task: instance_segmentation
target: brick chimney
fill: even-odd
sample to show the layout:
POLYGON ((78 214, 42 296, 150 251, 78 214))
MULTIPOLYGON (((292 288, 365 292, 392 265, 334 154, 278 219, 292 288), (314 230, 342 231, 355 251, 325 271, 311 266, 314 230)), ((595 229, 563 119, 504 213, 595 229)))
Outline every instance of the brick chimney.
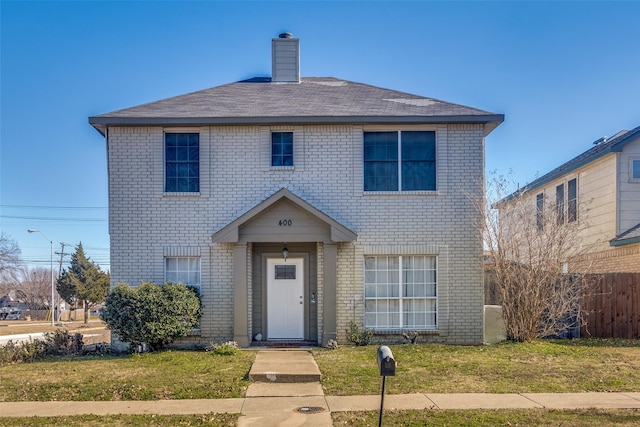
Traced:
POLYGON ((272 39, 272 82, 291 82, 300 83, 300 59, 299 38, 293 38, 292 33, 281 33, 278 38, 272 39))

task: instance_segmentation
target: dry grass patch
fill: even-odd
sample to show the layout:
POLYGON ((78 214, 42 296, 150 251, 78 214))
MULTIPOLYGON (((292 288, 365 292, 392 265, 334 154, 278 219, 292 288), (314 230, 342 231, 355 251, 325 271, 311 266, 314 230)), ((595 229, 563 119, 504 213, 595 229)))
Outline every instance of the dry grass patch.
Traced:
POLYGON ((111 427, 119 427, 123 426, 134 427, 163 427, 186 426, 236 426, 239 414, 208 414, 204 415, 117 415, 101 416, 91 415, 56 417, 32 417, 10 418, 0 418, 0 427, 26 426, 33 427, 53 427, 57 426, 66 427, 72 426, 93 427, 101 427, 107 425, 111 427))
MULTIPOLYGON (((383 415, 383 425, 395 426, 416 427, 428 426, 433 427, 462 427, 535 426, 592 427, 629 426, 640 426, 640 412, 633 410, 583 410, 565 411, 543 410, 538 410, 446 410, 408 411, 386 411, 383 415)), ((341 413, 332 413, 333 422, 334 426, 368 427, 378 425, 379 412, 343 412, 341 413)))

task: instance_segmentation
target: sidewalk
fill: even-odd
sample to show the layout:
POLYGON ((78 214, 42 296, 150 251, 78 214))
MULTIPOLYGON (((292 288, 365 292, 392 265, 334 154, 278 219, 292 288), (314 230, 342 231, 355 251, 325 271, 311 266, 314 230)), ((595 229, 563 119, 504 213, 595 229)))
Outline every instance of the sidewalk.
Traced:
MULTIPOLYGON (((238 426, 256 426, 265 427, 281 425, 296 426, 332 426, 330 412, 359 411, 378 411, 380 407, 380 395, 347 396, 325 396, 319 382, 320 372, 310 353, 306 351, 292 350, 284 351, 259 351, 249 376, 255 382, 250 385, 244 398, 226 399, 88 402, 0 402, 0 417, 39 416, 64 416, 84 414, 106 415, 113 414, 180 414, 241 413, 238 426), (293 382, 299 380, 306 382, 293 382)), ((463 393, 450 394, 420 393, 385 396, 384 410, 465 409, 578 409, 587 408, 610 409, 640 409, 640 392, 626 393, 529 393, 507 394, 463 393)))

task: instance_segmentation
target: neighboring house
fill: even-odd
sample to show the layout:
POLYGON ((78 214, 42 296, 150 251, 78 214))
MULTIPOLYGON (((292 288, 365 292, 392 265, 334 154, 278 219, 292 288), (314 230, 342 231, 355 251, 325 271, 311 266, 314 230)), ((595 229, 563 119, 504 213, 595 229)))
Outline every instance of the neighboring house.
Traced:
POLYGON ((571 270, 595 273, 614 272, 640 272, 640 126, 630 131, 621 131, 612 137, 597 139, 590 149, 527 185, 519 193, 529 198, 531 216, 541 227, 541 219, 545 212, 552 213, 559 223, 581 222, 577 245, 583 247, 586 255, 570 261, 568 265, 571 270))
POLYGON ((350 322, 374 330, 380 340, 401 341, 403 331, 421 331, 427 340, 473 345, 483 341, 483 293, 482 238, 472 219, 478 215, 471 199, 482 194, 484 170, 484 138, 503 121, 505 116, 424 97, 334 78, 299 78, 299 40, 288 33, 272 40, 272 77, 246 80, 92 117, 88 121, 107 139, 112 285, 123 282, 135 287, 142 281, 187 283, 199 287, 205 309, 199 328, 184 343, 194 345, 232 339, 246 347, 258 338, 269 340, 304 340, 323 345, 335 338, 343 342, 350 322))

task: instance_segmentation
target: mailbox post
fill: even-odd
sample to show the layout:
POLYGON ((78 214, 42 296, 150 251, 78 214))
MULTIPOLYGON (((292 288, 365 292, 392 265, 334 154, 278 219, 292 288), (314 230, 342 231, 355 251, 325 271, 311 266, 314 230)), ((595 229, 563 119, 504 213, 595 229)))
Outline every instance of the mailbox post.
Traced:
POLYGON ((382 383, 381 400, 379 419, 379 427, 383 426, 382 425, 383 411, 386 380, 386 376, 395 376, 395 371, 397 363, 394 358, 392 353, 389 347, 385 346, 380 346, 377 351, 377 361, 379 368, 380 375, 383 377, 382 383))

